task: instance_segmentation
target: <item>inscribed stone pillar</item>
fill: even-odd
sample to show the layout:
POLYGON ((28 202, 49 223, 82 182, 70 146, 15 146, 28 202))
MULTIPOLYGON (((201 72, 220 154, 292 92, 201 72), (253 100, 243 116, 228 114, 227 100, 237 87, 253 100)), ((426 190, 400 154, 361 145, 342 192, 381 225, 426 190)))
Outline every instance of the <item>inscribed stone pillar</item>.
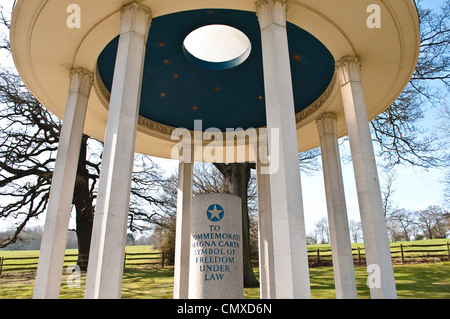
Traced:
POLYGON ((336 116, 331 113, 325 113, 316 121, 319 133, 322 157, 324 181, 326 194, 328 217, 331 241, 332 256, 334 273, 336 296, 337 299, 357 299, 356 285, 353 261, 346 206, 344 189, 337 136, 336 121, 336 116))
POLYGON ((269 133, 269 145, 271 155, 279 151, 279 162, 278 169, 270 175, 270 187, 272 211, 273 242, 276 298, 310 298, 310 288, 305 225, 304 220, 298 154, 298 148, 293 94, 286 24, 286 0, 258 0, 256 4, 261 31, 267 126, 269 133), (272 145, 278 145, 272 140, 274 130, 279 131, 278 147, 273 148, 272 145))
POLYGON ((85 295, 86 298, 120 298, 121 293, 129 204, 132 171, 133 167, 142 76, 145 52, 145 45, 151 20, 149 9, 134 2, 121 9, 121 19, 120 34, 111 95, 102 162, 92 236, 85 295))
POLYGON ((360 66, 359 60, 355 57, 345 57, 336 64, 341 86, 341 91, 350 144, 353 165, 363 232, 363 236, 369 275, 371 298, 381 298, 385 299, 396 298, 396 289, 385 220, 383 211, 381 194, 371 135, 361 79, 360 66))
POLYGON ((33 298, 55 298, 59 297, 66 245, 69 221, 78 163, 79 155, 87 105, 93 81, 92 73, 82 69, 72 69, 70 77, 70 85, 61 133, 55 167, 53 174, 44 230, 41 246, 33 298))
POLYGON ((189 295, 189 299, 243 299, 243 271, 242 248, 242 210, 240 197, 229 194, 207 194, 194 197, 192 201, 191 218, 191 225, 189 295))

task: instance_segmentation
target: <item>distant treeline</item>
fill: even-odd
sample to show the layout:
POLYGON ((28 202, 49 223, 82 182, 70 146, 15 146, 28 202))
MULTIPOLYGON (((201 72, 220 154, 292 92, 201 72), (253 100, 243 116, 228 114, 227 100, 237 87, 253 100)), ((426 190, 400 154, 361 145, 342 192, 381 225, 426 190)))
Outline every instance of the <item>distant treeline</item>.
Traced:
MULTIPOLYGON (((20 238, 14 243, 9 245, 5 248, 0 250, 39 250, 40 248, 43 232, 43 226, 38 226, 30 229, 23 230, 20 235, 20 238)), ((127 246, 140 245, 149 245, 153 244, 151 238, 143 236, 136 240, 130 232, 127 236, 127 246)), ((66 249, 78 249, 77 236, 75 231, 69 231, 67 240, 66 249)), ((14 230, 10 230, 6 231, 0 231, 0 239, 9 238, 14 235, 14 230)))
MULTIPOLYGON (((14 243, 9 245, 5 248, 0 250, 39 250, 41 243, 43 231, 43 226, 38 226, 28 229, 22 231, 19 239, 14 243)), ((77 241, 77 237, 75 232, 71 231, 68 233, 67 248, 68 249, 78 248, 77 241)), ((0 239, 12 237, 14 234, 15 230, 10 230, 6 231, 0 232, 0 239)))

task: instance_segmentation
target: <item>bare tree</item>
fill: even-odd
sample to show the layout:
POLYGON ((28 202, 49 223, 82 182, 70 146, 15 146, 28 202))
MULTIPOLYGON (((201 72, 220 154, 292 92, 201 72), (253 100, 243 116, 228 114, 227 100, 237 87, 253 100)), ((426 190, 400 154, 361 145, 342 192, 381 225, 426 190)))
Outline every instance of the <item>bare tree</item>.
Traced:
POLYGON ((17 230, 13 237, 1 240, 0 246, 3 247, 17 240, 17 236, 29 220, 36 217, 45 209, 48 197, 54 159, 54 152, 56 152, 59 135, 59 122, 48 112, 29 94, 18 76, 6 70, 1 70, 0 75, 0 120, 1 124, 0 133, 0 187, 2 199, 1 210, 1 215, 3 219, 11 217, 15 220, 17 230))
MULTIPOLYGON (((48 111, 28 90, 17 73, 2 66, 0 70, 0 194, 1 198, 0 211, 0 218, 14 223, 14 232, 0 239, 0 249, 21 239, 21 234, 31 219, 36 219, 46 211, 62 122, 48 111)), ((96 187, 100 172, 102 144, 84 134, 81 144, 78 167, 72 203, 75 212, 76 228, 71 230, 76 231, 80 256, 78 263, 82 269, 86 269, 90 245, 96 197, 96 187)), ((162 205, 161 199, 155 194, 162 184, 162 172, 149 157, 137 154, 135 158, 129 219, 129 226, 132 231, 147 228, 141 221, 152 222, 153 207, 162 205)), ((9 40, 5 36, 1 41, 0 49, 10 52, 9 40)), ((7 28, 11 27, 2 10, 0 17, 0 22, 7 28)))
POLYGON ((311 176, 320 171, 322 167, 318 160, 319 156, 321 156, 321 152, 320 147, 317 147, 317 148, 302 152, 298 155, 300 171, 307 175, 307 176, 311 176))
POLYGON ((445 186, 443 198, 443 202, 446 207, 450 207, 450 172, 447 172, 444 177, 443 180, 443 182, 445 186))
POLYGON ((424 234, 425 237, 429 239, 438 238, 446 238, 449 232, 449 221, 450 213, 446 210, 439 206, 433 205, 424 210, 422 210, 415 212, 416 218, 416 224, 424 234))
POLYGON ((384 161, 385 167, 389 169, 399 164, 409 164, 427 169, 431 167, 442 167, 448 164, 442 151, 446 146, 436 135, 420 126, 420 122, 424 116, 424 105, 428 102, 434 106, 439 104, 448 93, 450 77, 449 67, 450 21, 450 0, 447 0, 441 10, 437 12, 423 8, 419 1, 418 8, 421 30, 420 55, 414 74, 405 90, 399 97, 387 110, 371 121, 373 136, 380 148, 379 155, 384 161))
POLYGON ((321 239, 319 244, 326 244, 330 243, 330 233, 328 219, 324 217, 317 222, 316 222, 314 231, 316 235, 316 237, 321 239))
POLYGON ((390 215, 395 209, 393 205, 392 197, 395 192, 394 188, 393 187, 393 181, 394 183, 396 176, 397 178, 397 174, 395 170, 391 170, 386 173, 386 180, 385 184, 381 186, 382 196, 382 200, 384 215, 386 217, 390 215))
POLYGON ((360 242, 362 238, 362 229, 361 222, 358 222, 354 220, 350 220, 349 223, 349 230, 351 238, 354 243, 360 242))
MULTIPOLYGON (((0 72, 0 193, 2 200, 0 207, 0 218, 14 220, 15 224, 15 231, 13 235, 1 240, 0 247, 4 247, 20 239, 20 234, 30 220, 38 218, 46 210, 61 126, 61 121, 55 117, 47 110, 30 94, 18 75, 3 68, 0 72)), ((93 217, 93 202, 96 196, 95 188, 100 163, 88 155, 88 137, 83 135, 80 151, 79 162, 73 200, 76 213, 77 234, 80 254, 88 254, 93 217)), ((80 266, 86 267, 86 260, 79 259, 80 266)))
MULTIPOLYGON (((446 145, 450 145, 450 107, 448 104, 444 104, 441 108, 440 113, 441 121, 439 123, 443 133, 442 139, 445 141, 446 145)), ((443 197, 443 205, 448 208, 450 208, 450 170, 448 167, 443 175, 442 182, 445 187, 443 197)), ((447 161, 450 161, 450 148, 447 147, 447 161)))
POLYGON ((248 205, 248 194, 249 184, 251 177, 251 169, 254 168, 255 164, 249 163, 232 163, 228 164, 220 163, 214 163, 215 166, 222 174, 224 180, 225 192, 233 194, 240 197, 242 201, 242 244, 243 256, 244 278, 244 287, 253 287, 260 286, 254 274, 251 262, 250 235, 250 223, 248 205))
POLYGON ((411 235, 414 231, 416 223, 414 216, 411 212, 404 209, 396 210, 387 216, 386 220, 388 229, 390 233, 391 241, 397 241, 401 240, 408 241, 412 239, 412 235, 411 235))
POLYGON ((158 165, 148 156, 140 154, 135 154, 133 169, 131 189, 129 213, 129 227, 130 231, 138 231, 142 232, 153 229, 153 225, 167 226, 170 224, 170 220, 175 218, 176 212, 176 184, 173 179, 168 179, 164 177, 164 173, 160 166, 158 165), (166 192, 162 192, 164 187, 168 187, 166 192))

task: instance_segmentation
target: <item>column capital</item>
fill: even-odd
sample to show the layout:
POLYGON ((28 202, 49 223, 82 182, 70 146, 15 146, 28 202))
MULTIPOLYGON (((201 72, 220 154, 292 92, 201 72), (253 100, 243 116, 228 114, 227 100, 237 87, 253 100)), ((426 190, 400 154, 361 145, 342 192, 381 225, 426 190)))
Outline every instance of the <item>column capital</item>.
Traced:
POLYGON ((345 85, 349 82, 361 82, 361 73, 360 75, 361 66, 360 62, 358 58, 354 56, 346 56, 339 60, 336 64, 337 73, 340 81, 341 85, 345 85))
POLYGON ((121 20, 120 33, 121 35, 130 32, 134 32, 143 36, 147 37, 151 22, 151 11, 149 8, 134 2, 130 4, 125 6, 121 10, 121 20))
POLYGON ((283 4, 281 5, 285 5, 287 4, 287 0, 256 0, 255 5, 256 3, 257 8, 261 7, 263 5, 272 5, 277 2, 283 4))
POLYGON ((337 135, 337 118, 335 114, 333 113, 324 113, 316 120, 317 128, 318 128, 319 136, 323 136, 329 134, 337 135))
POLYGON ((93 73, 89 71, 82 68, 73 68, 70 72, 70 78, 69 93, 75 93, 83 95, 87 97, 89 96, 93 82, 93 77, 94 79, 93 73))
POLYGON ((286 27, 286 16, 287 0, 258 0, 255 2, 256 8, 256 12, 260 23, 261 31, 271 25, 276 25, 282 27, 286 27))

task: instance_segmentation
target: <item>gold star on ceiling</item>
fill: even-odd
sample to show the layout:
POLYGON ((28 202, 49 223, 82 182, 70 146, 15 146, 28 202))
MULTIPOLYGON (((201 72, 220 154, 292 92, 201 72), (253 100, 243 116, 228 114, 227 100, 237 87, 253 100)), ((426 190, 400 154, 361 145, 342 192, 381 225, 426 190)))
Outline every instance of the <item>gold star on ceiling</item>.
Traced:
POLYGON ((301 60, 301 56, 297 53, 296 53, 292 55, 292 57, 295 61, 300 62, 301 60))

